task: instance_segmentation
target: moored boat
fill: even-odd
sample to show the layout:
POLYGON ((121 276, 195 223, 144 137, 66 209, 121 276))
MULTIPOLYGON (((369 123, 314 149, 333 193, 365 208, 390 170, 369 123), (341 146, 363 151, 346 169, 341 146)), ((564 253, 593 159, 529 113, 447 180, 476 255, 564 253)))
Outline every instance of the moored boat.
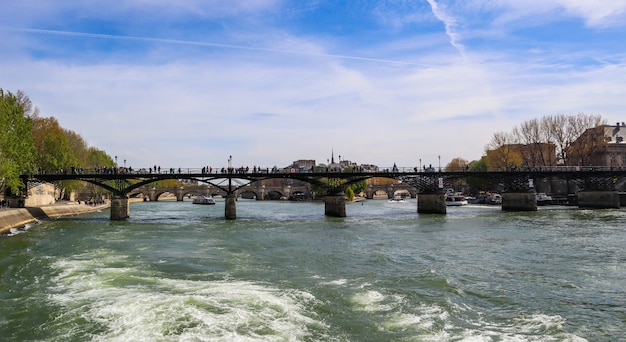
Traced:
POLYGON ((494 193, 487 197, 487 201, 486 204, 502 204, 502 197, 500 194, 494 193))
POLYGON ((390 200, 389 198, 389 202, 405 202, 404 196, 403 198, 401 195, 394 195, 390 200))
POLYGON ((203 196, 196 196, 193 200, 193 204, 211 205, 215 205, 216 204, 215 200, 211 197, 203 196))
POLYGON ((545 205, 552 204, 552 197, 548 195, 545 193, 537 193, 536 196, 537 205, 540 206, 545 205))
POLYGON ((446 205, 449 206, 463 206, 468 204, 468 201, 465 196, 464 196, 460 194, 446 194, 445 199, 446 205))

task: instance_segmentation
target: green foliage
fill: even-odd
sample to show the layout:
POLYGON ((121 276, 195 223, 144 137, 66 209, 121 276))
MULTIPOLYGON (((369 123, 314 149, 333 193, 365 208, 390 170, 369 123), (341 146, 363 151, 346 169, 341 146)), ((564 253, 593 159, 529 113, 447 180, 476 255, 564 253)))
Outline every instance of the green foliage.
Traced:
MULTIPOLYGON (((493 184, 488 181, 481 178, 473 177, 467 177, 466 182, 471 188, 475 190, 482 191, 491 190, 489 189, 493 184)), ((483 156, 480 160, 471 162, 469 165, 469 172, 483 172, 488 170, 487 156, 483 156)))
POLYGON ((94 169, 98 167, 104 166, 109 167, 113 167, 115 164, 112 158, 103 151, 93 147, 87 149, 86 155, 84 160, 82 160, 81 164, 84 168, 89 169, 94 169))
POLYGON ((353 201, 355 196, 355 193, 351 187, 349 185, 344 192, 345 196, 348 201, 353 201))
MULTIPOLYGON (((312 189, 315 194, 317 198, 327 195, 328 188, 341 188, 347 181, 346 179, 336 178, 322 178, 319 180, 329 186, 324 187, 320 187, 312 185, 312 189)), ((353 184, 345 186, 344 192, 346 197, 350 201, 354 199, 356 193, 359 193, 363 191, 367 188, 367 183, 365 180, 360 182, 353 184)))
MULTIPOLYGON (((65 169, 67 173, 72 167, 92 170, 97 167, 104 166, 110 167, 114 166, 113 160, 104 152, 94 148, 90 148, 79 134, 61 127, 59 123, 54 117, 42 118, 38 116, 39 111, 22 91, 18 91, 15 95, 0 88, 0 192, 8 188, 16 194, 22 187, 20 175, 33 172, 39 168, 42 172, 58 172, 65 169)), ((79 181, 66 181, 55 184, 67 193, 73 190, 78 190, 86 185, 79 181)))
POLYGON ((30 133, 32 129, 32 119, 24 114, 24 109, 16 96, 9 92, 5 92, 0 87, 0 187, 3 192, 7 187, 16 194, 23 185, 19 176, 24 173, 32 171, 33 165, 33 157, 35 150, 32 136, 30 133))
POLYGON ((71 148, 69 139, 54 117, 48 118, 35 118, 32 133, 37 151, 35 158, 35 164, 46 172, 56 172, 62 169, 68 169, 72 166, 76 166, 77 159, 71 148))
POLYGON ((366 190, 367 188, 367 181, 365 180, 362 181, 354 184, 353 183, 350 187, 353 191, 356 194, 366 190))

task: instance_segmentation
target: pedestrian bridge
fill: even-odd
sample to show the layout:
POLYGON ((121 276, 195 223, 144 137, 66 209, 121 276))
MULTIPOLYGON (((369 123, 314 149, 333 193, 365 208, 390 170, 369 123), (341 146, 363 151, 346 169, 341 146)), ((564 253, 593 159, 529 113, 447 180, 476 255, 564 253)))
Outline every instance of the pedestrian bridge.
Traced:
POLYGON ((93 184, 111 192, 111 220, 122 220, 131 216, 128 199, 132 193, 141 193, 149 199, 157 200, 163 192, 147 190, 151 183, 170 179, 185 180, 206 184, 205 188, 199 186, 192 190, 177 189, 173 188, 166 191, 182 198, 186 195, 211 195, 219 193, 226 198, 225 219, 236 219, 236 197, 244 193, 251 193, 259 200, 265 199, 267 194, 274 192, 287 197, 299 192, 303 192, 307 186, 320 188, 324 191, 325 214, 329 216, 346 217, 344 190, 350 185, 372 178, 387 178, 399 181, 400 185, 372 187, 368 189, 368 198, 377 191, 384 191, 390 197, 398 190, 407 191, 418 199, 417 212, 422 213, 433 213, 446 214, 446 207, 443 191, 460 179, 477 178, 498 186, 502 191, 502 210, 536 210, 534 185, 537 180, 557 177, 575 185, 579 206, 594 208, 620 208, 618 188, 626 182, 626 170, 622 169, 596 167, 586 168, 552 167, 554 168, 530 168, 501 171, 484 171, 474 172, 465 170, 453 171, 427 172, 422 170, 395 168, 379 172, 304 172, 280 171, 272 172, 257 170, 250 172, 235 172, 231 169, 216 173, 206 173, 196 169, 179 169, 175 173, 172 168, 169 173, 123 172, 115 168, 112 172, 102 172, 98 170, 64 173, 43 173, 22 175, 23 183, 27 186, 40 182, 55 182, 69 180, 78 180, 93 184), (271 179, 297 180, 308 185, 300 189, 285 187, 263 187, 260 181, 271 179))

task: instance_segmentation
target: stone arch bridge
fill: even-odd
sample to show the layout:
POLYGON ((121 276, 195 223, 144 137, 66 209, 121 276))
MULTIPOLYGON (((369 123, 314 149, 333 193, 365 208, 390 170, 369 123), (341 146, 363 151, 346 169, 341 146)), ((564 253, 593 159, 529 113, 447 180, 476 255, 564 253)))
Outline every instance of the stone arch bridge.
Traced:
MULTIPOLYGON (((166 187, 140 187, 129 192, 129 197, 141 197, 148 201, 158 201, 159 197, 165 194, 171 194, 175 196, 177 201, 183 201, 185 197, 194 196, 228 197, 228 192, 222 188, 208 184, 202 185, 190 185, 166 187)), ((292 185, 276 186, 261 184, 261 182, 251 182, 249 185, 242 187, 233 192, 236 198, 241 197, 252 198, 257 200, 280 199, 312 199, 313 193, 310 186, 302 186, 292 185)))

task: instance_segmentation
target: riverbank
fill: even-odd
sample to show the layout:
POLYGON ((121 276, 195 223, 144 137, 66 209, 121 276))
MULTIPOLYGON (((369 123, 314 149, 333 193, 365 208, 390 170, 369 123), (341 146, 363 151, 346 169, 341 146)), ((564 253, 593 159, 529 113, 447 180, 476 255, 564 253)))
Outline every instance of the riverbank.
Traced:
POLYGON ((88 213, 109 208, 110 202, 107 201, 103 204, 94 206, 83 203, 71 202, 61 202, 51 205, 37 207, 15 208, 0 209, 0 234, 8 234, 12 228, 18 228, 30 223, 40 220, 65 216, 70 216, 88 213))

